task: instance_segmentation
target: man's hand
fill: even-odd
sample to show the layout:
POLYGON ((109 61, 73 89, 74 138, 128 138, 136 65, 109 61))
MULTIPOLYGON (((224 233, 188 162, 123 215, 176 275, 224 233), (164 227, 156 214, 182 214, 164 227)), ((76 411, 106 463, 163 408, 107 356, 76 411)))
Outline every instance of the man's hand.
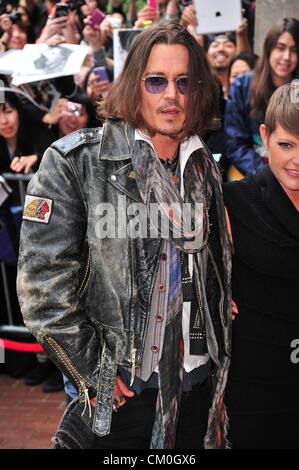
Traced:
POLYGON ((232 320, 235 320, 237 314, 239 313, 238 308, 235 302, 232 299, 231 303, 232 311, 232 320))
MULTIPOLYGON (((118 411, 116 410, 126 404, 126 398, 132 398, 135 394, 136 393, 130 390, 129 390, 122 380, 119 376, 117 376, 113 395, 113 411, 118 411)), ((90 402, 92 407, 96 407, 96 397, 95 397, 90 400, 90 402)))
POLYGON ((248 22, 246 18, 243 18, 241 23, 236 30, 236 35, 240 36, 244 36, 247 37, 248 31, 248 22))
POLYGON ((243 18, 242 22, 236 30, 236 54, 238 54, 242 52, 252 52, 251 49, 248 37, 248 22, 246 18, 243 18))

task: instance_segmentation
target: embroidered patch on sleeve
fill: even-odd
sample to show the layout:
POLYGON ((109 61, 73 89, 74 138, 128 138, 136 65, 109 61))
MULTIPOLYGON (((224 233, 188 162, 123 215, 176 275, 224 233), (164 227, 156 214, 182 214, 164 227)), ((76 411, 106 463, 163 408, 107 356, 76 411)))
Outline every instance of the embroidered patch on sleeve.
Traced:
POLYGON ((23 220, 28 220, 48 224, 51 214, 52 210, 53 200, 41 197, 36 196, 26 195, 24 207, 23 220))

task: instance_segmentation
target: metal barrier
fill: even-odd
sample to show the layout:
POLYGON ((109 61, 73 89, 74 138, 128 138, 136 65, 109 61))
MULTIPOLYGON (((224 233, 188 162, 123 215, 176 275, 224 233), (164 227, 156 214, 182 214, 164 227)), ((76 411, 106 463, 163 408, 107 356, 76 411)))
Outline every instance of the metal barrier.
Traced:
POLYGON ((27 174, 28 175, 22 174, 2 173, 1 176, 7 181, 16 181, 18 182, 20 198, 21 201, 23 205, 24 204, 26 192, 25 187, 25 182, 29 182, 32 177, 34 174, 33 173, 27 174))

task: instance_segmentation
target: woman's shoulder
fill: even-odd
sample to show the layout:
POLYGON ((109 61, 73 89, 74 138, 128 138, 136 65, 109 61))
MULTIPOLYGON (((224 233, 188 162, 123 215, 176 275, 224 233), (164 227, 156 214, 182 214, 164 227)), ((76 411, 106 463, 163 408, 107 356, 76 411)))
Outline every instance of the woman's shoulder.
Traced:
POLYGON ((233 199, 232 200, 236 199, 236 202, 238 202, 239 198, 244 196, 244 195, 248 196, 252 187, 252 185, 255 179, 255 175, 251 174, 250 174, 245 177, 245 178, 241 180, 224 183, 223 188, 224 198, 229 200, 233 199))
MULTIPOLYGON (((233 233, 234 245, 237 241, 246 244, 250 238, 253 244, 261 242, 261 246, 266 246, 265 243, 273 248, 275 244, 281 249, 283 247, 295 249, 298 255, 299 243, 299 222, 298 213, 281 186, 273 174, 269 166, 265 166, 254 174, 249 175, 241 181, 226 183, 223 188, 225 205, 227 210, 233 233)), ((240 244, 238 248, 240 251, 240 244)))
POLYGON ((224 183, 223 188, 224 198, 226 206, 229 212, 244 214, 249 208, 256 210, 262 202, 260 198, 260 189, 263 184, 263 181, 268 177, 268 173, 272 170, 266 165, 265 168, 260 169, 254 174, 248 174, 243 180, 224 183))
POLYGON ((297 211, 278 181, 273 174, 269 166, 267 165, 254 174, 250 174, 243 180, 224 184, 223 188, 225 204, 230 215, 232 215, 247 226, 259 225, 261 227, 269 227, 276 228, 278 233, 287 231, 295 238, 299 239, 299 220, 297 211))

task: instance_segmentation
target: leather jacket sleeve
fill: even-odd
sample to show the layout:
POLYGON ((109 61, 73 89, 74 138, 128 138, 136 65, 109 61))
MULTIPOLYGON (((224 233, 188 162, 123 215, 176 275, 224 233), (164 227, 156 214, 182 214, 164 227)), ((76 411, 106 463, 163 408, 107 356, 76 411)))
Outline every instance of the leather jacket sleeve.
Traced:
POLYGON ((65 156, 50 147, 44 155, 40 168, 28 185, 21 234, 17 286, 19 299, 25 324, 44 348, 49 356, 83 395, 88 389, 90 397, 96 394, 98 366, 100 362, 100 340, 97 329, 90 321, 84 307, 84 286, 90 267, 86 237, 86 218, 87 210, 84 200, 79 178, 72 162, 72 155, 65 156), (32 203, 31 208, 36 206, 36 201, 46 201, 46 219, 39 219, 40 215, 28 210, 28 200, 32 203))

